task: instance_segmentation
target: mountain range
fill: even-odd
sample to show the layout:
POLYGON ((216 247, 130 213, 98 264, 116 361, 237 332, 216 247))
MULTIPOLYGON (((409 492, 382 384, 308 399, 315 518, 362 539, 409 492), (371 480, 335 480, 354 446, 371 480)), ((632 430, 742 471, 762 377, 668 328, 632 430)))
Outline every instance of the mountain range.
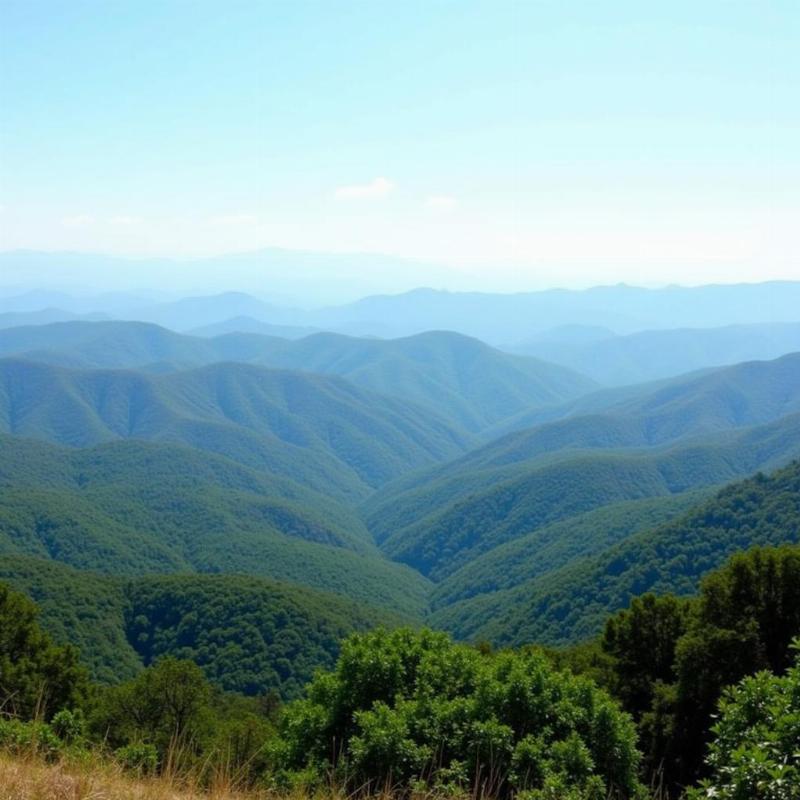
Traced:
POLYGON ((155 373, 220 362, 238 362, 345 377, 358 386, 425 407, 474 433, 528 409, 560 404, 580 396, 595 388, 594 382, 573 371, 533 358, 505 353, 472 338, 449 332, 431 332, 397 340, 364 339, 323 332, 293 340, 252 334, 233 333, 209 338, 186 336, 148 323, 110 322, 95 324, 78 322, 39 326, 17 327, 0 332, 0 356, 10 356, 73 367, 126 369, 143 368, 155 373))
POLYGON ((95 319, 91 301, 54 311, 69 295, 11 297, 0 325, 0 576, 41 603, 43 624, 60 640, 79 642, 94 675, 104 681, 135 673, 163 653, 195 659, 220 687, 250 693, 264 687, 295 697, 315 666, 332 664, 342 635, 376 625, 429 624, 467 640, 564 645, 595 635, 606 617, 643 590, 694 592, 702 575, 739 548, 796 540, 793 466, 768 478, 748 478, 800 459, 800 359, 799 324, 759 319, 753 301, 770 302, 770 315, 788 313, 796 284, 635 291, 629 287, 492 297, 425 291, 299 313, 242 293, 172 299, 150 293, 108 295, 108 317, 134 307, 136 319, 95 319), (394 339, 341 333, 350 330, 403 332, 394 339), (492 344, 472 336, 493 327, 492 344), (693 329, 708 303, 717 310, 693 329), (457 318, 462 331, 445 330, 457 318))

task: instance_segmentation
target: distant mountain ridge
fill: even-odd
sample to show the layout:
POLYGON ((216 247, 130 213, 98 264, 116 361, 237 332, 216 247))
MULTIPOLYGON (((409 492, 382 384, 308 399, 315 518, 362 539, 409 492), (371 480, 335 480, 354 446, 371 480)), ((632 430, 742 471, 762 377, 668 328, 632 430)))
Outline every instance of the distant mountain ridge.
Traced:
POLYGON ((730 365, 747 361, 773 359, 790 352, 800 351, 800 322, 794 322, 730 325, 724 327, 643 331, 625 336, 586 336, 582 341, 566 332, 560 340, 557 331, 548 337, 515 347, 512 351, 534 356, 570 367, 606 385, 632 384, 667 378, 702 368, 730 365))
POLYGON ((19 250, 0 252, 0 275, 7 284, 30 287, 33 277, 42 286, 99 286, 106 290, 136 283, 186 295, 199 294, 193 287, 206 286, 211 291, 224 291, 231 287, 261 294, 282 305, 322 305, 347 302, 362 296, 383 292, 399 292, 426 282, 447 285, 463 280, 460 273, 445 266, 382 254, 316 252, 269 247, 262 249, 203 257, 179 258, 154 257, 136 258, 80 252, 19 250))
POLYGON ((537 333, 564 325, 601 326, 622 334, 657 328, 715 327, 734 324, 788 322, 797 321, 800 304, 800 282, 776 281, 756 284, 713 285, 694 287, 671 286, 660 289, 648 289, 624 285, 595 287, 584 290, 557 289, 513 294, 495 294, 475 292, 453 292, 419 289, 399 295, 367 297, 346 306, 319 310, 315 316, 315 324, 329 328, 346 321, 373 322, 395 327, 396 335, 408 335, 425 330, 442 329, 454 330, 499 345, 526 340, 537 333))
MULTIPOLYGON (((102 276, 113 267, 136 268, 141 281, 157 285, 161 277, 183 269, 196 272, 194 285, 203 285, 203 269, 214 278, 204 285, 218 287, 222 275, 226 286, 246 285, 236 279, 244 267, 262 278, 245 282, 252 292, 255 283, 261 298, 239 291, 204 296, 184 290, 179 300, 149 299, 141 293, 116 292, 102 297, 94 307, 89 297, 71 299, 63 293, 41 295, 38 306, 31 297, 0 297, 0 311, 34 311, 52 305, 77 313, 103 311, 115 317, 155 322, 177 330, 191 330, 248 315, 266 324, 395 338, 435 330, 452 330, 501 347, 552 335, 552 331, 575 332, 605 329, 617 334, 673 328, 708 328, 747 324, 798 323, 800 281, 777 281, 749 284, 721 284, 691 287, 673 286, 651 289, 625 285, 601 286, 578 290, 556 289, 510 293, 497 293, 408 287, 437 285, 458 287, 465 280, 452 270, 409 269, 410 263, 370 255, 342 256, 272 250, 184 262, 154 260, 137 262, 71 253, 0 253, 0 274, 38 275, 45 284, 51 271, 50 285, 63 285, 64 278, 80 274, 81 266, 102 276), (367 274, 376 274, 382 265, 398 287, 377 293, 362 281, 342 280, 329 267, 350 262, 367 274), (339 285, 335 297, 327 290, 332 282, 339 285)), ((102 281, 84 280, 84 285, 102 285, 102 281)), ((751 356, 767 357, 776 353, 758 352, 751 356)))
POLYGON ((482 342, 451 332, 431 332, 396 340, 362 339, 329 333, 317 333, 293 341, 250 333, 232 333, 211 338, 189 337, 151 324, 118 321, 99 324, 61 324, 0 331, 0 356, 13 356, 72 367, 133 368, 147 367, 161 372, 227 360, 344 377, 356 385, 420 405, 474 433, 532 407, 562 403, 596 388, 594 382, 568 369, 529 357, 515 356, 492 348, 482 342))

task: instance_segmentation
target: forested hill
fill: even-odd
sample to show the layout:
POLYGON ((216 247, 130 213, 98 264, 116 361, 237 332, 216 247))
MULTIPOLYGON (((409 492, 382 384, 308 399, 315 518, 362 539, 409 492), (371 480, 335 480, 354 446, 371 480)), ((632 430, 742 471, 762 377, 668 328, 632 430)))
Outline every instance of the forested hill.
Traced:
POLYGON ((0 558, 0 580, 29 595, 41 606, 41 623, 59 642, 77 644, 94 677, 106 683, 117 683, 132 676, 164 655, 195 661, 214 684, 227 690, 254 695, 275 691, 285 698, 297 696, 316 669, 333 665, 342 638, 352 632, 380 626, 397 626, 403 617, 334 595, 280 582, 238 575, 149 576, 123 579, 101 575, 26 556, 4 556, 0 558))
POLYGON ((405 338, 387 340, 320 333, 295 340, 240 332, 210 338, 182 335, 149 323, 115 321, 96 323, 77 322, 0 330, 0 354, 67 367, 144 369, 160 372, 202 366, 222 360, 342 376, 358 386, 423 406, 471 432, 478 431, 530 408, 561 403, 587 393, 597 384, 570 369, 530 357, 509 354, 458 333, 435 331, 405 338))
POLYGON ((490 470, 461 471, 409 490, 390 486, 374 495, 365 506, 368 524, 384 552, 439 581, 490 550, 547 525, 612 503, 674 494, 743 478, 759 469, 773 469, 800 455, 800 413, 767 424, 684 442, 669 448, 630 451, 614 449, 570 452, 552 461, 513 464, 490 470))
POLYGON ((254 471, 226 459, 181 446, 125 440, 89 448, 72 449, 14 437, 0 436, 0 554, 27 554, 109 574, 124 575, 177 572, 235 572, 280 579, 330 591, 416 619, 426 605, 427 582, 416 573, 381 556, 356 513, 340 503, 286 480, 254 471))
POLYGON ((134 438, 184 443, 296 481, 323 493, 352 499, 365 496, 373 488, 412 469, 463 453, 471 438, 428 410, 353 386, 342 378, 228 363, 162 375, 113 370, 70 370, 37 363, 11 359, 0 361, 0 431, 76 446, 87 446, 116 439, 134 438))
MULTIPOLYGON (((599 446, 605 446, 604 439, 636 446, 655 444, 681 436, 767 421, 799 409, 800 353, 790 353, 774 360, 745 362, 731 366, 704 370, 665 380, 595 392, 559 407, 529 410, 496 426, 491 431, 496 437, 545 424, 543 430, 556 439, 569 440, 573 425, 585 419, 598 428, 595 434, 599 446), (618 431, 613 428, 607 433, 608 418, 628 420, 629 424, 618 431)), ((581 435, 587 436, 586 424, 581 435)))
POLYGON ((576 561, 556 571, 510 589, 465 600, 434 613, 434 623, 467 638, 484 638, 501 643, 546 642, 574 642, 595 634, 609 613, 626 606, 633 596, 649 591, 693 594, 702 575, 720 565, 730 555, 754 545, 774 545, 800 542, 800 462, 795 462, 767 477, 761 474, 728 487, 679 518, 627 538, 600 555, 576 561))

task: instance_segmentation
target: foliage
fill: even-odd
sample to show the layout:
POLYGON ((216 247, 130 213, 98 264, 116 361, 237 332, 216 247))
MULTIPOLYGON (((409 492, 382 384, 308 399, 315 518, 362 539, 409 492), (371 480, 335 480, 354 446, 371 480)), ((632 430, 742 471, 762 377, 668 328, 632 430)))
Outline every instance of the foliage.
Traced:
POLYGON ((646 595, 633 600, 629 609, 621 612, 607 622, 602 641, 603 651, 611 658, 611 688, 626 710, 632 713, 637 720, 646 773, 672 787, 692 782, 702 773, 702 756, 708 741, 713 714, 723 688, 759 670, 770 669, 779 674, 791 665, 791 639, 800 633, 800 547, 785 546, 780 548, 755 548, 731 558, 727 564, 705 578, 698 598, 691 600, 646 595))
POLYGON ((217 769, 224 769, 236 775, 238 781, 251 785, 266 769, 266 745, 274 733, 273 725, 254 702, 215 691, 195 663, 164 657, 128 682, 103 689, 92 709, 90 723, 95 739, 112 748, 118 763, 141 774, 158 771, 170 773, 190 771, 208 777, 217 769))
POLYGON ((298 696, 316 668, 333 666, 341 639, 354 630, 365 630, 381 622, 396 622, 395 618, 334 596, 252 578, 221 576, 170 576, 140 579, 127 585, 126 635, 144 664, 150 664, 166 654, 198 663, 207 678, 220 688, 248 695, 258 695, 272 689, 285 698, 298 696))
POLYGON ((92 725, 96 732, 115 749, 131 743, 148 743, 154 746, 162 763, 170 756, 199 750, 211 732, 213 717, 210 712, 211 688, 198 667, 191 662, 164 658, 132 680, 104 690, 99 703, 93 714, 92 725))
POLYGON ((155 773, 158 767, 158 751, 154 744, 139 742, 135 742, 118 748, 114 753, 116 761, 125 769, 140 775, 150 775, 155 773))
POLYGON ((671 683, 674 679, 675 650, 679 639, 686 630, 689 607, 687 602, 670 595, 657 597, 651 593, 632 599, 629 607, 608 620, 602 639, 603 650, 613 658, 615 679, 614 694, 622 700, 624 707, 632 713, 640 715, 650 708, 653 697, 653 686, 658 683, 671 683))
POLYGON ((755 548, 733 557, 723 568, 708 576, 702 585, 694 616, 686 633, 677 643, 675 669, 677 681, 676 737, 680 742, 684 776, 696 772, 707 738, 707 730, 722 688, 760 670, 769 669, 781 674, 791 663, 790 645, 793 637, 800 635, 800 547, 785 546, 780 548, 755 548))
MULTIPOLYGON (((726 691, 719 705, 720 717, 712 729, 713 739, 707 761, 712 775, 697 788, 689 791, 688 800, 711 798, 718 800, 794 800, 800 793, 800 655, 784 677, 779 677, 767 671, 760 672, 726 691)), ((799 640, 794 649, 800 649, 799 640)))
POLYGON ((289 783, 301 776, 321 783, 330 769, 352 786, 424 783, 437 789, 454 788, 498 794, 513 790, 530 792, 530 798, 554 796, 556 786, 581 798, 604 796, 609 792, 632 798, 638 791, 636 773, 638 762, 633 725, 608 696, 587 680, 553 670, 544 656, 534 651, 484 654, 469 646, 453 644, 444 634, 403 629, 390 633, 382 631, 353 636, 345 642, 334 672, 319 675, 311 684, 306 698, 287 707, 275 752, 279 778, 289 783))
POLYGON ((337 596, 287 584, 235 575, 157 576, 129 579, 112 579, 37 559, 9 557, 0 560, 0 576, 42 603, 41 623, 60 641, 79 644, 83 661, 90 666, 94 678, 110 684, 133 677, 145 666, 165 655, 197 661, 207 678, 221 688, 254 696, 273 690, 285 698, 297 696, 316 668, 333 666, 341 639, 355 630, 364 630, 379 624, 395 626, 403 619, 337 596))
POLYGON ((80 703, 87 686, 86 673, 79 664, 77 651, 70 646, 57 647, 37 625, 37 609, 29 599, 0 584, 0 702, 3 713, 29 718, 36 716, 49 719, 60 709, 80 703))

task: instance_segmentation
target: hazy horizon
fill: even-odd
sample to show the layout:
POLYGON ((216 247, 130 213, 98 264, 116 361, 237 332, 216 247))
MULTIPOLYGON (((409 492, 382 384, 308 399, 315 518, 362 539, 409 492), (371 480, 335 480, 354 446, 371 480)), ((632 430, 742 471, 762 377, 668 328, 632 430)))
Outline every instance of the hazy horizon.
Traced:
POLYGON ((518 282, 493 279, 490 274, 468 273, 452 269, 443 264, 433 264, 376 253, 334 253, 269 247, 258 249, 215 254, 207 257, 133 256, 94 252, 23 249, 0 251, 0 295, 8 297, 12 294, 42 290, 87 297, 112 292, 147 294, 164 299, 237 293, 251 294, 279 305, 320 306, 341 304, 376 295, 398 295, 420 290, 455 293, 520 294, 553 291, 581 292, 597 288, 626 287, 638 289, 698 288, 710 286, 731 286, 796 281, 799 277, 753 278, 707 281, 647 281, 627 280, 559 284, 558 279, 533 281, 528 278, 518 282), (282 263, 291 271, 298 269, 317 278, 316 285, 303 292, 305 276, 294 276, 294 283, 280 275, 282 263), (118 275, 113 268, 130 264, 135 271, 118 275), (378 274, 365 272, 364 265, 376 265, 378 274))
MULTIPOLYGON (((68 4, 41 0, 0 3, 0 250, 54 250, 140 258, 197 259, 274 247, 362 261, 346 268, 359 293, 403 290, 419 284, 501 292, 625 283, 645 285, 722 283, 799 277, 794 230, 800 199, 798 147, 800 54, 794 44, 799 21, 793 4, 676 3, 660 9, 626 1, 611 7, 507 2, 413 5, 315 2, 122 4, 109 15, 93 0, 68 4)), ((260 280, 256 267, 232 289, 260 280)))

